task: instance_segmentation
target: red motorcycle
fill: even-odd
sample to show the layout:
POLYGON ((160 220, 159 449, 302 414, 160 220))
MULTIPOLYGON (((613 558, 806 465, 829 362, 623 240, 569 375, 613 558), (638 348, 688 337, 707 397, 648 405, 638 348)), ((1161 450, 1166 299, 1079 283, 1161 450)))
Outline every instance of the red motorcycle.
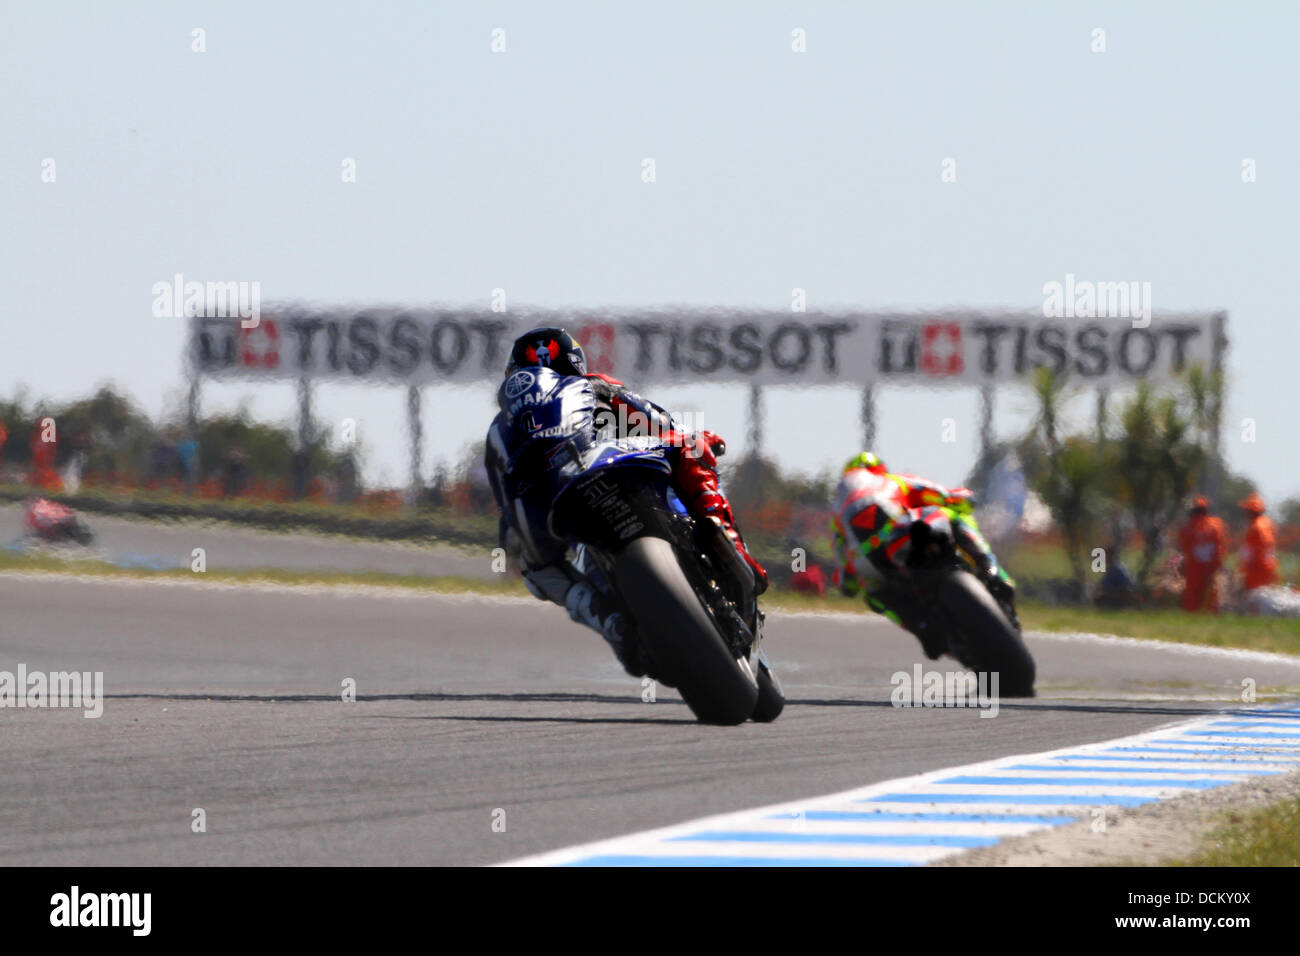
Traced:
POLYGON ((94 534, 73 509, 44 498, 28 499, 24 515, 24 530, 41 540, 54 543, 70 540, 82 545, 88 545, 94 540, 94 534))

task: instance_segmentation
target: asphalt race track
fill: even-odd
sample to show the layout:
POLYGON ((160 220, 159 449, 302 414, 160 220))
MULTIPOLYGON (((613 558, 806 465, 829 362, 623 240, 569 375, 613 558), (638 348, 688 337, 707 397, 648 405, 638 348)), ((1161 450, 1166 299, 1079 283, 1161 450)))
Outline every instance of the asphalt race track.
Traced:
MULTIPOLYGON (((82 516, 97 536, 91 546, 78 552, 120 566, 165 569, 190 566, 193 548, 203 547, 208 570, 272 568, 300 572, 381 572, 404 575, 491 577, 491 554, 444 545, 428 546, 402 542, 372 541, 304 532, 280 533, 223 523, 186 521, 169 523, 87 514, 82 516)), ((0 505, 0 545, 23 549, 22 505, 0 505)))
POLYGON ((982 719, 974 709, 900 709, 889 706, 890 675, 923 659, 913 638, 866 616, 770 615, 767 645, 791 702, 777 723, 726 729, 699 726, 671 690, 643 703, 641 682, 625 676, 598 637, 570 623, 561 610, 530 600, 204 584, 158 584, 0 574, 0 671, 104 671, 106 702, 98 720, 71 709, 0 709, 0 741, 7 767, 0 793, 0 864, 484 864, 731 810, 822 794, 947 766, 1112 738, 1227 707, 1248 677, 1261 689, 1300 689, 1300 661, 1033 636, 1042 696, 1027 702, 1004 701, 996 719, 982 719), (190 830, 195 808, 206 813, 206 833, 190 830), (340 699, 346 678, 356 680, 356 702, 340 699))

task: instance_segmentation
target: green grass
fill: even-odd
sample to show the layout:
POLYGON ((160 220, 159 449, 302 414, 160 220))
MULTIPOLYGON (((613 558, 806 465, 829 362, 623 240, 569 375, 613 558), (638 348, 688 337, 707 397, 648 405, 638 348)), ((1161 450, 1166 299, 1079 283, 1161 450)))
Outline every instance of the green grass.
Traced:
MULTIPOLYGON (((1065 551, 1059 544, 1038 541, 998 549, 998 557, 1019 583, 1058 581, 1073 579, 1073 572, 1065 551)), ((1278 552, 1280 571, 1284 580, 1295 581, 1300 578, 1300 553, 1278 552)), ((1141 562, 1141 550, 1129 548, 1122 556, 1123 563, 1134 575, 1141 562)), ((1167 548, 1160 555, 1154 567, 1156 573, 1170 553, 1167 548)), ((1229 548, 1229 568, 1235 568, 1235 545, 1229 548)))
MULTIPOLYGON (((1073 573, 1065 548, 1044 541, 1028 542, 1012 547, 995 548, 999 561, 1018 582, 1072 579, 1073 573)), ((1134 565, 1127 560, 1134 556, 1126 555, 1125 560, 1130 568, 1134 565)))
POLYGON ((1222 825, 1203 838, 1201 849, 1190 857, 1162 865, 1181 866, 1216 866, 1235 867, 1300 866, 1300 799, 1291 799, 1248 812, 1232 810, 1221 814, 1222 825))
POLYGON ((1221 647, 1242 648, 1300 655, 1300 619, 1288 618, 1252 617, 1230 614, 1189 614, 1178 609, 1143 609, 1109 611, 1086 607, 1051 606, 1032 602, 1021 602, 1018 608, 1024 629, 1063 632, 1077 631, 1221 647))

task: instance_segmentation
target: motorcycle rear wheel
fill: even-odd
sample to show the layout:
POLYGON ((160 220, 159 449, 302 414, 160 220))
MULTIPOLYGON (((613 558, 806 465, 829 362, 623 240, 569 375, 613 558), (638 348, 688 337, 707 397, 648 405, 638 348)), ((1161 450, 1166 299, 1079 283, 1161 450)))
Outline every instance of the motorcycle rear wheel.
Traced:
POLYGON ((634 540, 615 558, 613 580, 636 623, 638 636, 663 681, 673 684, 701 723, 728 725, 742 724, 754 714, 759 697, 758 677, 749 670, 749 662, 738 660, 726 646, 678 563, 676 553, 668 541, 650 536, 634 540))

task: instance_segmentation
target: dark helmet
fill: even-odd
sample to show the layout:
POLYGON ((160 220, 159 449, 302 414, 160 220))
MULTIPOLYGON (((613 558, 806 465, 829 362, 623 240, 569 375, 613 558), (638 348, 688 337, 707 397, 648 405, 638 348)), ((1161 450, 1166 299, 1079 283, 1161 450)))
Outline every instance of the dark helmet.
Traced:
POLYGON ((551 327, 538 327, 525 333, 515 340, 505 372, 506 377, 520 368, 549 367, 563 375, 582 376, 587 374, 585 353, 576 340, 563 329, 551 327))

